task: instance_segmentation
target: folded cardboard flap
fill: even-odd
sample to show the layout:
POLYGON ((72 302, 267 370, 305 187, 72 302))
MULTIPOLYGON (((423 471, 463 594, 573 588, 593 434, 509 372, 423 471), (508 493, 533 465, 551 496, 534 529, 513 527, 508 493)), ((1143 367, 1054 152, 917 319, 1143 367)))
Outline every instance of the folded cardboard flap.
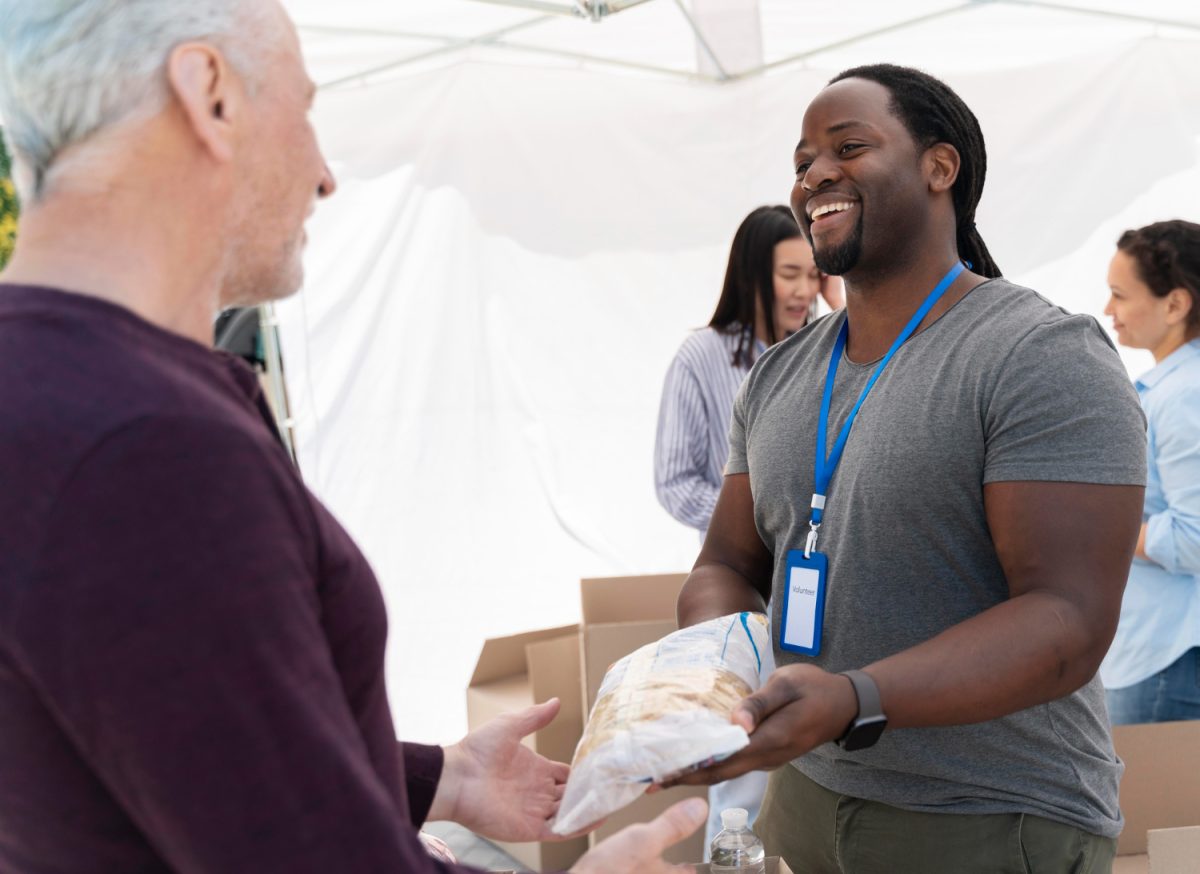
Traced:
POLYGON ((1200 825, 1191 827, 1164 829, 1153 829, 1148 832, 1150 871, 1154 874, 1195 874, 1200 868, 1200 825))
MULTIPOLYGON (((581 615, 580 650, 584 691, 581 709, 585 723, 606 672, 612 664, 644 645, 658 641, 677 629, 676 603, 687 574, 660 574, 629 577, 590 578, 581 580, 581 615)), ((611 815, 589 839, 593 845, 629 825, 652 820, 673 803, 688 797, 707 797, 706 787, 680 787, 642 797, 627 807, 611 815)), ((663 856, 670 862, 687 863, 704 855, 704 835, 702 830, 666 851, 663 856)))
POLYGON ((1153 829, 1173 829, 1200 825, 1200 721, 1175 722, 1118 726, 1113 729, 1114 748, 1126 766, 1120 788, 1120 805, 1125 818, 1125 826, 1118 842, 1118 855, 1146 854, 1148 846, 1147 833, 1153 829))
POLYGON ((578 631, 578 625, 568 625, 559 627, 544 629, 485 640, 468 687, 474 687, 506 677, 528 673, 528 658, 526 647, 532 643, 569 637, 574 638, 578 631))
POLYGON ((541 702, 557 696, 561 703, 558 717, 537 735, 537 751, 553 760, 570 763, 583 730, 583 720, 579 716, 582 706, 581 669, 578 631, 573 630, 569 635, 552 639, 533 642, 526 646, 529 669, 529 681, 533 702, 541 702))
POLYGON ((588 715, 594 705, 606 672, 616 662, 643 646, 657 641, 677 630, 677 623, 673 620, 638 621, 626 623, 584 624, 580 639, 586 695, 582 701, 583 713, 588 715))
MULTIPOLYGON (((557 761, 569 762, 583 730, 580 650, 578 625, 571 625, 486 640, 467 691, 468 725, 473 729, 497 716, 557 697, 561 700, 561 710, 553 723, 525 740, 526 744, 540 754, 557 761)), ((588 849, 587 837, 567 841, 516 844, 497 842, 499 847, 532 870, 566 870, 588 849)))
POLYGON ((687 574, 662 574, 631 577, 590 578, 581 580, 581 630, 580 641, 585 693, 583 703, 585 717, 590 712, 605 673, 613 663, 644 645, 658 640, 677 629, 676 603, 687 574))
POLYGON ((1200 826, 1170 829, 1151 829, 1148 833, 1149 854, 1119 855, 1114 861, 1113 874, 1196 874, 1200 869, 1200 826))
POLYGON ((599 623, 632 622, 663 619, 675 620, 677 599, 687 574, 676 573, 625 577, 584 578, 581 582, 581 615, 583 623, 599 623))

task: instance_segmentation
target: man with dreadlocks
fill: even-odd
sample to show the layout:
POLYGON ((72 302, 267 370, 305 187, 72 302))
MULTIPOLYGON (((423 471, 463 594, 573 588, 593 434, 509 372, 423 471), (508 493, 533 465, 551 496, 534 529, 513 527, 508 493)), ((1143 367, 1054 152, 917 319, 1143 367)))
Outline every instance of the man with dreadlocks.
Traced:
POLYGON ((973 222, 987 167, 983 139, 976 117, 947 85, 917 70, 878 64, 842 72, 809 105, 795 156, 794 210, 822 271, 844 277, 847 305, 763 354, 735 401, 726 475, 705 544, 679 599, 681 625, 771 604, 778 669, 762 690, 742 701, 732 716, 752 734, 746 750, 683 781, 709 783, 756 769, 774 769, 756 831, 799 874, 906 872, 1108 872, 1122 822, 1116 797, 1121 765, 1114 754, 1097 668, 1111 641, 1140 520, 1145 458, 1144 421, 1115 350, 1093 318, 1068 314, 1034 292, 1003 280, 973 222))

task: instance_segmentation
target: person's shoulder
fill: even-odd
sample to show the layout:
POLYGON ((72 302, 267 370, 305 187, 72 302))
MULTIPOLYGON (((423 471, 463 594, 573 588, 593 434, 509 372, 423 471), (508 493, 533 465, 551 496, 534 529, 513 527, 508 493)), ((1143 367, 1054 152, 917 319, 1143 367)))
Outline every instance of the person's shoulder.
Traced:
MULTIPOLYGON (((10 484, 9 500, 0 500, 0 514, 14 512, 22 494, 36 505, 83 466, 103 462, 111 467, 113 476, 137 476, 141 456, 162 455, 159 444, 175 457, 211 457, 236 445, 257 446, 256 453, 269 452, 274 438, 243 397, 239 402, 233 369, 201 345, 165 333, 110 305, 48 291, 38 295, 23 295, 8 288, 0 292, 0 344, 6 350, 0 361, 0 435, 0 479, 10 484)), ((248 382, 254 378, 248 370, 243 375, 248 382)))
POLYGON ((978 336, 982 354, 1004 357, 1020 348, 1045 344, 1089 347, 1106 350, 1116 356, 1115 346, 1094 317, 1084 313, 1072 313, 1037 291, 1000 277, 986 281, 973 289, 964 301, 969 330, 978 336))
POLYGON ((762 373, 795 366, 797 362, 806 361, 815 350, 831 347, 844 319, 844 310, 840 309, 835 311, 825 314, 766 350, 755 363, 754 371, 762 373))
POLYGON ((687 350, 695 352, 727 348, 731 344, 736 344, 740 334, 740 328, 736 324, 726 328, 719 328, 708 326, 692 330, 681 345, 681 350, 687 350))
POLYGON ((227 410, 235 378, 217 354, 195 342, 166 332, 113 305, 68 293, 46 290, 36 297, 5 288, 0 305, 0 337, 8 353, 0 359, 0 406, 13 412, 27 436, 43 431, 48 439, 70 435, 85 441, 120 428, 123 423, 152 418, 158 414, 220 418, 227 410))
POLYGON ((1186 403, 1200 404, 1200 338, 1191 341, 1174 354, 1182 354, 1182 360, 1161 380, 1161 385, 1173 399, 1178 399, 1186 403))
POLYGON ((1157 365, 1151 372, 1138 380, 1139 387, 1144 388, 1142 403, 1148 418, 1160 432, 1166 429, 1181 429, 1193 434, 1200 417, 1200 340, 1196 340, 1172 355, 1181 355, 1181 359, 1172 363, 1170 359, 1157 365), (1153 373, 1162 367, 1170 367, 1160 378, 1152 379, 1153 373))
POLYGON ((1132 382, 1110 337, 1092 315, 1067 311, 1035 291, 1004 280, 994 280, 978 287, 972 294, 983 291, 971 316, 977 332, 965 355, 987 389, 984 394, 995 409, 1028 411, 1034 407, 1031 393, 1035 391, 1060 414, 1087 410, 1089 415, 1102 411, 1110 424, 1122 422, 1138 433, 1144 431, 1144 415, 1132 382))
POLYGON ((733 353, 737 346, 739 337, 737 326, 727 329, 707 326, 690 332, 681 344, 675 357, 676 361, 694 370, 698 370, 714 361, 731 362, 733 353))
POLYGON ((763 352, 754 363, 742 387, 743 403, 753 407, 769 404, 779 391, 799 372, 812 368, 820 369, 827 365, 828 356, 844 319, 844 310, 838 310, 821 317, 763 352))
POLYGON ((167 409, 148 410, 109 422, 104 429, 94 429, 44 466, 49 476, 43 486, 61 496, 78 482, 108 482, 113 490, 151 486, 156 490, 175 490, 183 494, 227 493, 230 483, 241 482, 247 491, 238 499, 253 505, 263 489, 295 499, 300 492, 282 484, 293 479, 287 454, 265 427, 254 428, 252 418, 244 422, 209 415, 203 410, 167 409))
POLYGON ((1013 282, 1003 277, 989 279, 972 289, 965 300, 974 308, 986 310, 990 317, 989 323, 1022 324, 1031 328, 1045 324, 1051 324, 1078 317, 1052 301, 1040 292, 1013 282))

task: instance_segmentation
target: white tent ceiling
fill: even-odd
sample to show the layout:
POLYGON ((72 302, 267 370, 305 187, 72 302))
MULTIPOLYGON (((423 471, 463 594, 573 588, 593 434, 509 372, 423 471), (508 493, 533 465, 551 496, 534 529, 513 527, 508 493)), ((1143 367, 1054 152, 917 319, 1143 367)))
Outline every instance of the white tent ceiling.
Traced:
POLYGON ((838 69, 879 57, 881 49, 898 62, 937 66, 942 71, 1024 65, 1086 53, 1150 35, 1195 37, 1200 29, 1200 9, 1194 0, 937 0, 856 0, 851 4, 821 0, 573 0, 342 0, 285 0, 301 30, 318 82, 335 87, 462 61, 465 55, 511 62, 602 67, 663 76, 728 81, 799 64, 838 69))
POLYGON ((1200 9, 1194 0, 1066 0, 1056 3, 835 0, 649 0, 599 21, 475 0, 284 0, 297 20, 313 77, 324 85, 313 119, 342 188, 311 221, 306 288, 278 309, 304 475, 364 548, 383 584, 393 625, 387 668, 399 732, 416 740, 451 740, 464 724, 463 690, 484 637, 575 621, 580 576, 684 570, 696 556, 696 537, 659 509, 652 492, 651 457, 661 376, 684 335, 711 315, 733 229, 750 208, 788 199, 791 155, 805 105, 831 75, 852 64, 885 61, 919 66, 950 81, 979 115, 989 148, 989 174, 977 223, 1004 272, 1069 309, 1100 314, 1105 266, 1118 231, 1164 217, 1196 216, 1200 188, 1200 9), (728 78, 719 82, 692 25, 698 26, 728 78))

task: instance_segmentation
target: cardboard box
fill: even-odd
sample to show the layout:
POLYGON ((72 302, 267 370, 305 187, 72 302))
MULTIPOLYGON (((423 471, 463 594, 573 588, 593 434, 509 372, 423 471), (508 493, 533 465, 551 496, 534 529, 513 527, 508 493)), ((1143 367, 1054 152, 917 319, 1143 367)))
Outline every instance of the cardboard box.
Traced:
MULTIPOLYGON (((765 860, 765 874, 794 874, 789 866, 779 857, 767 857, 765 860)), ((707 864, 698 864, 695 866, 696 874, 710 874, 710 866, 707 864)))
MULTIPOLYGON (((584 687, 583 712, 588 713, 595 701, 604 674, 613 663, 644 645, 658 640, 677 629, 676 602, 687 574, 658 575, 585 579, 581 581, 581 608, 580 647, 584 687)), ((629 825, 653 819, 675 802, 690 797, 707 797, 707 787, 679 787, 643 797, 610 817, 590 838, 591 846, 629 825)), ((684 863, 704 857, 704 831, 702 827, 697 833, 666 852, 663 857, 673 863, 684 863)))
POLYGON ((1120 788, 1120 804, 1126 822, 1118 841, 1118 856, 1114 865, 1114 874, 1173 874, 1177 871, 1200 872, 1200 829, 1193 828, 1200 825, 1200 720, 1120 726, 1113 728, 1114 748, 1126 766, 1120 788), (1191 853, 1185 867, 1179 868, 1180 853, 1191 853))
POLYGON ((1113 874, 1196 874, 1200 869, 1200 826, 1171 829, 1153 829, 1148 832, 1148 854, 1128 855, 1119 855, 1114 862, 1113 874))
MULTIPOLYGON (((583 729, 579 627, 572 625, 486 640, 467 690, 468 726, 473 729, 499 715, 556 697, 561 698, 561 710, 554 722, 525 741, 539 754, 558 761, 570 762, 583 729)), ((559 871, 568 869, 588 848, 588 839, 584 837, 568 841, 518 844, 497 842, 497 846, 534 871, 559 871)))
POLYGON ((1200 869, 1200 825, 1182 828, 1164 829, 1151 829, 1148 834, 1150 870, 1151 874, 1193 874, 1200 869))
POLYGON ((687 574, 664 574, 644 576, 581 579, 581 647, 585 689, 584 714, 590 713, 605 673, 612 664, 645 644, 658 640, 677 629, 676 603, 687 574))

